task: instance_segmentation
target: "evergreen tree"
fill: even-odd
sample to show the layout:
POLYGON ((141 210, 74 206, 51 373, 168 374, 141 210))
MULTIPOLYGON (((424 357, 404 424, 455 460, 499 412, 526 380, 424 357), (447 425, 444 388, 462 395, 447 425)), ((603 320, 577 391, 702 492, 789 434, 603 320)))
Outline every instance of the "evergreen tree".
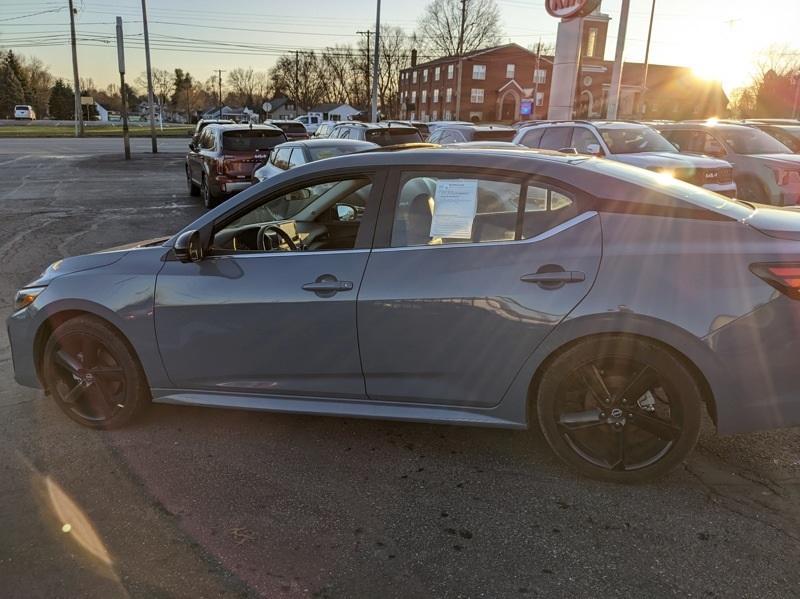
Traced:
POLYGON ((57 79, 51 91, 49 102, 49 113, 54 118, 64 120, 70 120, 74 118, 74 95, 72 89, 68 86, 60 79, 57 79))
POLYGON ((5 58, 0 64, 0 117, 7 118, 13 118, 15 105, 25 103, 25 98, 24 89, 20 81, 8 64, 5 58))
POLYGON ((16 56, 10 49, 6 54, 4 61, 6 67, 10 69, 14 74, 22 87, 24 97, 24 101, 21 103, 31 104, 33 100, 33 94, 29 84, 27 73, 16 56))

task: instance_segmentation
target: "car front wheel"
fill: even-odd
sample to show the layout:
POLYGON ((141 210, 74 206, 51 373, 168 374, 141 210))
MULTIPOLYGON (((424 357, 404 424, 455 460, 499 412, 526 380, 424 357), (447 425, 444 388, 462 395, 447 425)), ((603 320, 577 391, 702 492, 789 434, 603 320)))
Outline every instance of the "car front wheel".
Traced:
POLYGON ((187 166, 186 171, 186 179, 188 191, 190 195, 196 197, 200 195, 200 190, 198 186, 194 183, 191 177, 189 168, 187 166))
POLYGON ((56 328, 45 345, 42 364, 42 373, 46 387, 58 405, 70 418, 87 427, 99 429, 109 429, 121 427, 143 410, 149 402, 150 396, 144 375, 134 354, 114 329, 99 319, 84 316, 69 320, 56 328))
POLYGON ((556 357, 549 365, 541 378, 536 399, 540 426, 550 446, 559 457, 585 476, 613 482, 639 482, 663 475, 677 466, 693 449, 699 436, 703 401, 699 387, 691 372, 671 351, 656 343, 636 337, 604 336, 579 342, 556 357))

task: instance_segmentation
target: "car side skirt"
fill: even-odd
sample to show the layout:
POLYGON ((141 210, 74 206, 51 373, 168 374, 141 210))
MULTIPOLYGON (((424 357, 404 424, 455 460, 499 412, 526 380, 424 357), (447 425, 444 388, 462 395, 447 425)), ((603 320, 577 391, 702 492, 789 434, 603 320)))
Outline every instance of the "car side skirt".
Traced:
POLYGON ((221 394, 194 390, 152 389, 153 403, 237 409, 269 412, 406 421, 516 429, 526 429, 527 423, 500 417, 495 409, 468 409, 457 407, 404 403, 375 402, 363 400, 342 400, 312 397, 284 396, 268 396, 240 393, 221 394))

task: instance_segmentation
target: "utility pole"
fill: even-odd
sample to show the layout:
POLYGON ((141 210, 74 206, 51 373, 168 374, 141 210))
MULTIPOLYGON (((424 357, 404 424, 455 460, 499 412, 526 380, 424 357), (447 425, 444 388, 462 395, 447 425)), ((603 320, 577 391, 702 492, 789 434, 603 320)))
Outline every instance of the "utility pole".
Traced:
POLYGON ((531 119, 534 120, 536 119, 536 104, 538 96, 538 90, 539 86, 538 77, 538 73, 540 69, 541 43, 541 39, 540 37, 537 47, 536 60, 535 64, 534 79, 534 93, 532 110, 531 119))
POLYGON ((378 121, 378 93, 379 73, 380 67, 379 63, 380 59, 380 18, 381 0, 377 0, 377 6, 375 38, 374 60, 373 65, 372 97, 371 108, 372 115, 371 119, 373 123, 378 121))
POLYGON ((792 118, 797 119, 800 117, 800 113, 797 111, 800 107, 800 70, 797 70, 794 77, 795 91, 793 103, 792 118))
POLYGON ((464 42, 466 21, 467 7, 467 0, 460 0, 461 6, 461 19, 460 26, 458 43, 457 48, 457 55, 462 55, 464 50, 464 42))
POLYGON ((123 35, 122 18, 118 16, 116 20, 117 49, 118 55, 118 65, 120 77, 121 112, 122 112, 124 149, 125 159, 129 161, 131 157, 128 125, 127 96, 126 98, 125 74, 124 50, 123 35))
POLYGON ((616 49, 615 60, 612 76, 607 112, 607 118, 611 120, 617 119, 620 97, 625 41, 630 4, 630 0, 622 0, 620 19, 616 49))
POLYGON ((76 39, 75 22, 74 18, 76 12, 73 6, 73 0, 69 0, 70 25, 72 58, 74 82, 74 107, 75 129, 75 137, 84 137, 84 129, 81 99, 81 95, 78 66, 76 39))
POLYGON ((145 48, 146 68, 148 95, 151 141, 152 153, 157 153, 157 141, 155 127, 155 117, 154 98, 152 76, 147 15, 146 4, 146 0, 142 0, 143 32, 145 48))
POLYGON ((294 76, 294 91, 293 95, 295 95, 294 101, 297 103, 299 100, 299 51, 296 50, 295 53, 294 76))
POLYGON ((218 118, 222 119, 222 110, 223 106, 222 99, 222 73, 226 71, 220 69, 214 70, 218 75, 218 118))
POLYGON ((371 93, 370 74, 370 41, 371 31, 367 30, 368 31, 358 31, 355 33, 362 35, 366 35, 367 39, 366 48, 365 72, 366 80, 366 86, 368 97, 371 93))
POLYGON ((645 102, 645 98, 647 90, 647 79, 649 67, 649 58, 652 32, 655 12, 656 0, 652 0, 650 18, 647 37, 643 73, 639 103, 639 108, 638 113, 643 116, 646 109, 645 102))

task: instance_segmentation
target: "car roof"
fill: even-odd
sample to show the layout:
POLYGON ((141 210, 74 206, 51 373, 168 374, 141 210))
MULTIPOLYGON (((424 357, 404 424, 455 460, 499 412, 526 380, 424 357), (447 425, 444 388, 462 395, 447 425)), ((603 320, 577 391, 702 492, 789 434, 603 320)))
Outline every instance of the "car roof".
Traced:
POLYGON ((693 121, 689 122, 684 122, 672 123, 659 126, 659 129, 666 130, 674 130, 696 128, 706 128, 720 130, 736 131, 739 130, 751 130, 754 128, 748 124, 740 123, 726 122, 704 121, 693 121))
POLYGON ((321 147, 330 147, 335 146, 344 147, 348 146, 369 148, 377 146, 371 142, 360 140, 351 139, 311 138, 313 139, 292 141, 281 145, 291 145, 295 146, 302 145, 310 148, 321 147))
POLYGON ((505 125, 481 124, 466 124, 456 123, 452 125, 442 125, 437 128, 440 129, 455 129, 460 130, 483 131, 505 131, 514 132, 515 128, 505 125))
POLYGON ((279 127, 269 124, 224 124, 212 123, 207 126, 224 132, 228 131, 243 130, 272 130, 284 133, 279 127))

